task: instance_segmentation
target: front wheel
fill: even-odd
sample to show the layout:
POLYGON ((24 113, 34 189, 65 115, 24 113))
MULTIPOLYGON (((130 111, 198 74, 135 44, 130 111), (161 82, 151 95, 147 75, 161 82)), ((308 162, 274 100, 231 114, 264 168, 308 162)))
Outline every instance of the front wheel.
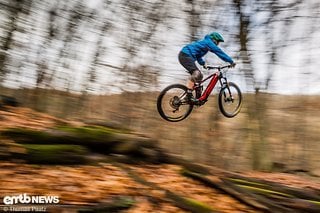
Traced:
POLYGON ((242 96, 241 92, 239 88, 235 83, 231 82, 228 82, 230 83, 224 85, 221 89, 219 95, 218 104, 219 102, 219 108, 222 114, 227 117, 231 118, 237 115, 240 111, 242 103, 242 96))
POLYGON ((182 120, 189 116, 193 108, 193 106, 188 99, 187 94, 187 87, 183 85, 179 84, 174 84, 165 88, 159 95, 157 101, 157 107, 158 111, 162 118, 163 118, 168 121, 173 122, 177 122, 182 120))

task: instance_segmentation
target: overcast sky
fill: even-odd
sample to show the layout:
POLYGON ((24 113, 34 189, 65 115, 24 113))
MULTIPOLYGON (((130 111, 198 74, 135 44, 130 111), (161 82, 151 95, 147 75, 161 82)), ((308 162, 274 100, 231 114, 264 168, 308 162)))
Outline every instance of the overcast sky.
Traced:
MULTIPOLYGON (((309 15, 315 15, 319 18, 319 14, 310 14, 312 4, 302 3, 296 20, 287 33, 283 31, 283 23, 275 24, 276 42, 288 44, 286 48, 278 48, 279 59, 272 69, 272 79, 268 92, 272 92, 284 94, 320 94, 320 88, 319 84, 320 76, 319 68, 320 64, 319 58, 320 54, 320 33, 319 22, 312 27, 309 15), (310 39, 305 39, 309 31, 316 31, 310 39)), ((178 51, 188 42, 188 32, 185 20, 185 13, 183 12, 184 2, 168 1, 168 7, 172 8, 172 12, 177 18, 173 19, 175 27, 169 29, 163 27, 162 33, 158 33, 157 38, 161 40, 163 46, 157 53, 157 61, 152 61, 148 49, 141 51, 141 57, 136 63, 152 65, 161 69, 158 88, 159 90, 172 83, 184 83, 188 76, 177 60, 178 51)), ((238 84, 243 91, 253 91, 246 86, 238 51, 239 45, 232 35, 237 33, 238 29, 233 12, 224 13, 225 23, 219 23, 225 26, 218 29, 210 29, 210 21, 215 20, 220 13, 229 10, 221 4, 216 9, 215 14, 209 13, 202 16, 204 25, 199 32, 199 40, 212 31, 219 31, 225 38, 226 42, 221 44, 221 48, 238 62, 238 66, 230 71, 228 75, 230 79, 238 84)), ((56 79, 72 78, 77 82, 72 85, 72 90, 77 91, 81 89, 89 64, 88 60, 92 57, 94 44, 98 37, 90 30, 88 25, 84 25, 80 28, 82 40, 81 46, 75 54, 79 56, 77 61, 70 61, 70 69, 78 70, 76 73, 66 71, 62 67, 56 71, 60 77, 56 79)), ((268 48, 266 40, 266 29, 258 26, 251 32, 249 46, 257 84, 264 84, 266 77, 270 71, 268 56, 268 48)), ((127 33, 123 17, 112 14, 107 14, 114 25, 115 29, 105 37, 106 54, 103 61, 107 64, 117 67, 122 65, 125 53, 120 45, 127 33)), ((31 30, 36 30, 31 39, 20 33, 15 33, 15 38, 21 40, 26 46, 25 52, 17 52, 13 51, 9 54, 14 54, 16 59, 22 61, 26 59, 26 53, 29 61, 36 60, 36 53, 47 22, 38 20, 47 20, 47 11, 39 11, 32 17, 34 26, 29 26, 31 30)), ((105 90, 116 92, 121 90, 116 87, 108 87, 108 84, 120 83, 123 77, 119 72, 109 67, 98 68, 98 81, 93 89, 99 92, 106 92, 105 90)), ((27 63, 23 69, 13 73, 7 79, 4 85, 13 87, 20 86, 34 86, 35 66, 31 63, 27 63), (16 74, 21 77, 18 82, 16 74)), ((96 9, 97 13, 103 13, 101 0, 86 0, 88 7, 96 9)), ((224 63, 213 54, 208 54, 204 59, 212 64, 220 64, 224 63)), ((267 17, 266 13, 255 14, 253 21, 259 24, 267 17)), ((278 20, 284 19, 289 15, 284 12, 278 15, 278 20)), ((56 88, 63 87, 63 80, 56 80, 56 88)), ((58 54, 53 50, 47 50, 48 55, 58 54)), ((48 10, 55 4, 48 1, 48 10)), ((316 0, 310 0, 306 2, 316 2, 316 0)), ((62 45, 58 41, 55 45, 62 45)), ((124 88, 130 90, 135 88, 124 88)), ((129 87, 127 84, 122 87, 129 87)))

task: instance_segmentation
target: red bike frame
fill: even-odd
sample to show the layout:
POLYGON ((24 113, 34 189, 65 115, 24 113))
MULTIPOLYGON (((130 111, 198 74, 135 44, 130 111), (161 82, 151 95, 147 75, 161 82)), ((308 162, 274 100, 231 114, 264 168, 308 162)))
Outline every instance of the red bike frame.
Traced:
POLYGON ((219 79, 220 71, 217 72, 213 74, 212 74, 203 80, 202 80, 200 84, 201 84, 211 78, 212 78, 207 87, 199 99, 201 101, 206 101, 209 96, 216 85, 216 83, 217 83, 219 79))

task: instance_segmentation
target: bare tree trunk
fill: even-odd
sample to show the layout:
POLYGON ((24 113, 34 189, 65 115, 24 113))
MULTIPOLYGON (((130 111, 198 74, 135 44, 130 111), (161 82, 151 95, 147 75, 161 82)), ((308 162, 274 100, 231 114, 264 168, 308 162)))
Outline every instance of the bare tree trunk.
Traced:
POLYGON ((9 5, 7 5, 9 12, 9 17, 10 21, 6 37, 4 39, 4 43, 0 51, 0 89, 5 78, 5 77, 9 71, 6 67, 6 63, 8 58, 8 53, 7 51, 11 48, 13 40, 13 35, 14 33, 17 29, 17 25, 19 14, 23 9, 25 2, 24 0, 12 0, 9 5))
MULTIPOLYGON (((247 123, 248 129, 248 134, 247 143, 251 144, 252 165, 253 169, 262 170, 270 170, 271 166, 271 162, 269 154, 269 149, 267 145, 266 138, 263 134, 263 122, 262 118, 264 113, 261 112, 265 110, 265 107, 262 100, 259 99, 259 88, 255 88, 255 96, 252 100, 251 106, 248 107, 248 119, 247 123)), ((248 88, 256 87, 255 77, 253 72, 252 63, 249 52, 248 47, 249 38, 250 16, 246 15, 243 10, 244 4, 244 0, 234 0, 235 5, 237 13, 239 17, 239 37, 241 49, 240 50, 240 55, 242 62, 243 60, 245 77, 248 88)))

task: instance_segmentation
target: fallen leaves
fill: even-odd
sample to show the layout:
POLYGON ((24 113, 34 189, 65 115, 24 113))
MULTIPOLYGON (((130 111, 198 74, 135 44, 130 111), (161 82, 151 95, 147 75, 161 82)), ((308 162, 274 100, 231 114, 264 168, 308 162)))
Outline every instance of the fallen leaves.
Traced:
POLYGON ((136 189, 140 187, 133 181, 131 179, 124 175, 122 171, 109 165, 107 166, 79 166, 75 167, 53 166, 36 166, 21 164, 0 163, 1 173, 1 182, 0 193, 5 195, 25 193, 40 195, 54 194, 60 196, 61 204, 73 204, 96 203, 104 199, 117 195, 136 195, 136 189))

